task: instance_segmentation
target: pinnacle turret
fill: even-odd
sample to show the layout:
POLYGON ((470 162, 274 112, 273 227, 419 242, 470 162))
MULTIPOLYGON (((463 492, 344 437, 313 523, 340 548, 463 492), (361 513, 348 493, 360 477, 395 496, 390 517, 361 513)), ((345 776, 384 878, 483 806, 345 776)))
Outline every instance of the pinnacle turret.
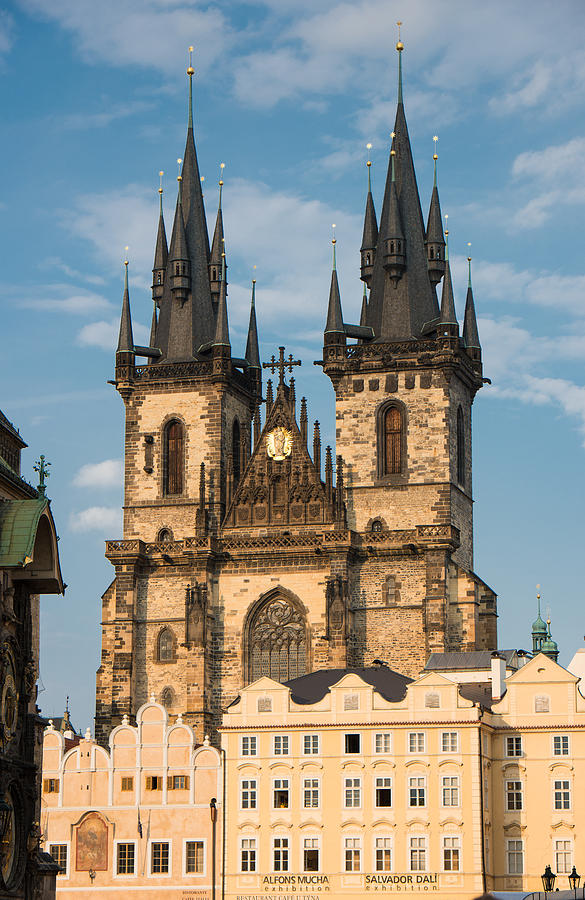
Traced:
POLYGON ((227 307, 227 294, 226 273, 225 252, 222 256, 221 279, 215 333, 213 341, 213 347, 219 347, 230 348, 229 331, 227 307))
POLYGON ((222 254, 225 248, 222 206, 223 176, 223 170, 226 164, 222 163, 220 164, 219 195, 218 208, 215 227, 211 249, 209 269, 209 275, 212 301, 215 307, 218 303, 221 278, 221 270, 222 254))
POLYGON ((117 354, 129 352, 133 354, 134 345, 131 316, 128 281, 128 261, 126 258, 125 263, 124 287, 122 309, 117 350, 117 354))
POLYGON ((345 342, 345 337, 339 287, 336 266, 336 240, 334 237, 332 241, 333 247, 333 263, 329 301, 327 319, 325 330, 325 341, 337 343, 341 339, 345 342))
POLYGON ((445 271, 443 283, 440 316, 440 323, 444 326, 454 326, 454 330, 458 331, 458 323, 456 314, 449 259, 448 250, 448 243, 447 241, 445 256, 445 271))
MULTIPOLYGON (((371 161, 368 157, 367 165, 368 171, 368 188, 365 211, 362 243, 360 252, 361 258, 361 279, 369 286, 373 272, 374 260, 378 237, 378 227, 371 187, 371 161)), ((368 151, 372 145, 368 144, 368 151)))
POLYGON ((391 179, 389 197, 389 210, 388 221, 384 243, 384 267, 396 286, 406 267, 406 243, 402 226, 396 186, 395 171, 395 149, 391 150, 391 179))
POLYGON ((252 293, 249 324, 245 356, 250 369, 258 370, 261 374, 261 368, 256 317, 255 304, 256 278, 252 280, 252 293))
MULTIPOLYGON (((434 180, 426 232, 426 241, 428 272, 432 285, 436 286, 445 272, 445 240, 443 234, 442 219, 437 182, 437 154, 435 150, 434 157, 434 180)), ((433 140, 437 141, 436 135, 433 140)))
POLYGON ((153 267, 153 275, 152 292, 153 300, 159 301, 163 298, 164 294, 165 273, 168 259, 168 250, 165 226, 163 212, 163 195, 162 178, 163 174, 162 170, 159 174, 160 178, 159 197, 159 218, 154 260, 153 267))
POLYGON ((480 343, 475 310, 471 278, 471 257, 468 257, 468 285, 465 308, 463 334, 463 344, 466 349, 472 352, 473 356, 481 354, 481 347, 480 343))

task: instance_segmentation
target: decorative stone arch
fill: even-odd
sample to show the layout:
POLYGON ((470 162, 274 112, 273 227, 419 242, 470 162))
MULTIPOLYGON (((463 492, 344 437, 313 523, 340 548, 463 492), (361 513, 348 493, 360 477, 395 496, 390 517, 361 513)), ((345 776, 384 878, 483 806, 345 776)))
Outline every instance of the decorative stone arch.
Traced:
POLYGON ((154 658, 156 662, 163 663, 172 663, 176 662, 177 654, 177 638, 173 629, 169 625, 164 625, 159 630, 156 638, 154 650, 154 658))
POLYGON ((308 620, 308 610, 296 595, 282 587, 277 587, 262 595, 249 609, 243 629, 243 681, 246 685, 264 675, 283 682, 308 673, 312 670, 311 645, 311 632, 308 620))
POLYGON ((174 539, 173 532, 171 528, 167 526, 162 526, 159 530, 157 534, 156 541, 160 543, 172 543, 174 539))
POLYGON ((187 493, 186 477, 187 465, 186 466, 188 444, 186 423, 183 417, 176 413, 171 413, 165 417, 161 423, 160 434, 160 464, 161 481, 160 488, 162 497, 184 497, 187 493))
POLYGON ((377 533, 381 532, 388 531, 388 526, 386 520, 381 516, 376 516, 369 519, 366 528, 366 532, 371 533, 377 533))
POLYGON ((404 403, 397 398, 391 398, 381 402, 376 411, 377 463, 377 478, 386 482, 395 483, 404 481, 407 473, 407 442, 408 422, 407 409, 404 403))
POLYGON ((169 713, 173 708, 176 704, 176 693, 171 686, 165 686, 161 692, 160 697, 160 703, 169 713))

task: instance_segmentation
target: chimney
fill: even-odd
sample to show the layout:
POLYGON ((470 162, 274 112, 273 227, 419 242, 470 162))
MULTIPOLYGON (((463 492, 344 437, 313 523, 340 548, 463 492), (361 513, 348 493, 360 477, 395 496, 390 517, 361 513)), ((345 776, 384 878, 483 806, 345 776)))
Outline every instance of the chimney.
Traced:
POLYGON ((496 651, 491 654, 491 695, 493 700, 497 701, 501 699, 504 692, 504 685, 506 674, 506 660, 496 651))

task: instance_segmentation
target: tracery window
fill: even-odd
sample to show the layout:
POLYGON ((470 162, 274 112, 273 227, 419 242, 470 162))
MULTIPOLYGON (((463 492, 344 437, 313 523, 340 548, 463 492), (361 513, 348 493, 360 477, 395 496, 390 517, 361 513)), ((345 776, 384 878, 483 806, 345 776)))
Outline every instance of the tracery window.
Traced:
POLYGON ((238 420, 234 419, 232 430, 232 446, 233 470, 234 486, 237 486, 239 481, 241 472, 240 461, 241 448, 240 433, 240 428, 238 420))
POLYGON ((165 687, 161 694, 161 703, 166 709, 170 709, 174 704, 175 697, 173 689, 170 687, 165 687))
POLYGON ((456 435, 457 449, 457 480, 459 484, 464 485, 465 481, 465 443, 464 420, 463 413, 460 405, 457 412, 457 431, 456 435))
POLYGON ((384 475, 400 474, 402 470, 403 419, 400 409, 395 406, 391 406, 384 414, 384 475))
POLYGON ((169 628, 165 628, 160 633, 158 639, 157 657, 159 661, 168 661, 174 659, 174 645, 173 634, 169 628))
POLYGON ((166 425, 164 433, 164 463, 163 467, 164 475, 164 493, 169 496, 183 494, 184 444, 184 431, 183 426, 178 420, 173 420, 166 425))
POLYGON ((267 676, 277 681, 282 682, 302 676, 308 671, 307 658, 307 630, 304 616, 292 601, 281 597, 277 597, 269 600, 257 611, 250 623, 248 641, 248 678, 250 682, 263 676, 267 676))

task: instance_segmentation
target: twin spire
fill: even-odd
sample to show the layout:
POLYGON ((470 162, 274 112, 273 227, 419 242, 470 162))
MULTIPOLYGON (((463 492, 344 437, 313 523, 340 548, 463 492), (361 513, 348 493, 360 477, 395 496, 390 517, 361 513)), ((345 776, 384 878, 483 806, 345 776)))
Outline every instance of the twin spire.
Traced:
POLYGON ((210 250, 207 223, 193 130, 193 67, 191 46, 187 71, 189 80, 188 125, 184 156, 179 161, 178 190, 171 238, 168 246, 163 211, 162 171, 160 175, 158 228, 154 255, 152 288, 153 308, 149 348, 136 348, 133 343, 127 280, 127 266, 118 352, 136 353, 147 356, 151 363, 192 361, 203 359, 214 347, 222 348, 221 355, 227 364, 255 370, 259 368, 258 338, 255 309, 255 279, 247 343, 251 357, 241 360, 231 358, 227 305, 227 272, 222 207, 222 196, 224 163, 220 166, 219 201, 213 242, 210 250))
MULTIPOLYGON (((436 136, 433 156, 434 168, 433 186, 426 227, 424 223, 404 109, 402 66, 403 45, 400 33, 396 48, 398 55, 398 87, 397 108, 380 219, 378 225, 371 186, 371 159, 367 160, 368 180, 362 242, 360 250, 362 278, 364 286, 360 325, 370 327, 376 342, 416 341, 430 337, 440 329, 440 335, 459 340, 459 331, 438 190, 436 136), (436 288, 443 278, 441 306, 437 301, 436 288)), ((475 360, 481 361, 481 350, 470 281, 468 289, 463 335, 463 346, 475 360)), ((337 333, 343 320, 337 274, 333 271, 325 335, 337 333)), ((345 334, 350 337, 348 326, 344 326, 345 334)))

